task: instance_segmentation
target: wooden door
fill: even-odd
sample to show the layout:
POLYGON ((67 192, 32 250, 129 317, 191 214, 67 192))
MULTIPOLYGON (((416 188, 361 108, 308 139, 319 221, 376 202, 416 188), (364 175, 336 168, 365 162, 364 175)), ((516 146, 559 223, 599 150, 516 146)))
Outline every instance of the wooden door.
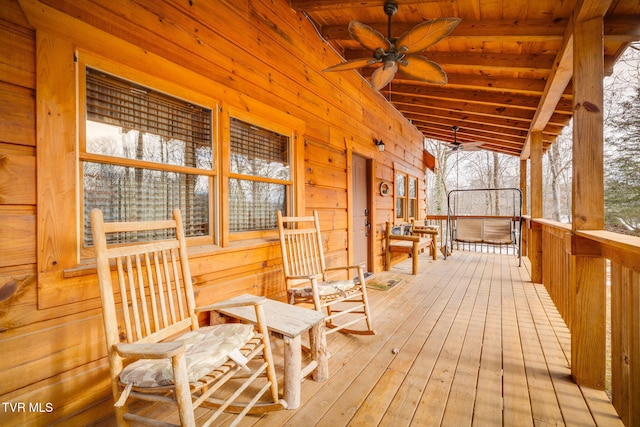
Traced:
POLYGON ((352 217, 353 231, 353 261, 356 265, 361 264, 365 266, 365 271, 372 271, 369 260, 370 248, 370 231, 371 233, 370 217, 371 205, 370 207, 369 187, 368 160, 353 153, 352 163, 353 203, 352 217))

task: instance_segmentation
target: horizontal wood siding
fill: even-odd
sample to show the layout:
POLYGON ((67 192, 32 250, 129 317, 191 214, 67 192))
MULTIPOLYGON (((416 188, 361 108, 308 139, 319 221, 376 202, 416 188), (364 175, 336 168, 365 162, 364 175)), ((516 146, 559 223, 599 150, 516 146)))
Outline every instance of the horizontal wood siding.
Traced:
MULTIPOLYGON (((47 249, 38 248, 38 229, 47 225, 37 212, 47 212, 47 221, 58 221, 58 227, 70 227, 73 219, 62 219, 37 193, 38 165, 49 160, 36 155, 36 57, 58 48, 49 44, 36 53, 36 30, 53 39, 59 36, 59 47, 84 49, 114 62, 126 63, 137 54, 133 68, 153 76, 159 66, 154 58, 171 64, 176 86, 194 86, 182 69, 199 75, 199 87, 207 95, 237 109, 268 116, 273 111, 305 125, 303 148, 295 157, 303 186, 296 191, 300 213, 319 211, 328 266, 349 263, 350 155, 355 152, 375 163, 374 199, 376 226, 374 269, 382 271, 383 246, 381 228, 393 215, 393 197, 380 197, 378 189, 381 180, 392 182, 396 168, 418 177, 421 190, 425 188, 422 158, 422 136, 354 72, 325 74, 320 71, 341 59, 322 41, 306 18, 292 11, 287 0, 188 2, 173 0, 141 3, 133 1, 93 2, 5 0, 0 8, 0 154, 0 342, 1 402, 39 403, 52 412, 6 411, 0 407, 0 423, 4 426, 47 425, 55 421, 83 425, 113 413, 107 373, 100 306, 94 268, 63 269, 52 264, 38 266, 38 259, 56 260, 38 251, 51 249, 61 242, 42 242, 47 249), (387 150, 380 154, 373 143, 373 138, 385 140, 387 150), (45 271, 46 282, 37 279, 45 271), (109 43, 121 40, 116 47, 109 43)), ((246 292, 284 300, 285 295, 279 247, 275 239, 234 242, 221 249, 192 248, 191 261, 198 303, 205 304, 246 292)), ((73 144, 74 128, 64 127, 58 137, 41 141, 37 151, 62 156, 73 144)), ((59 76, 73 68, 73 57, 51 58, 59 76)), ((56 105, 55 92, 47 100, 61 110, 70 105, 56 105)), ((420 211, 424 211, 425 198, 420 198, 420 211)))

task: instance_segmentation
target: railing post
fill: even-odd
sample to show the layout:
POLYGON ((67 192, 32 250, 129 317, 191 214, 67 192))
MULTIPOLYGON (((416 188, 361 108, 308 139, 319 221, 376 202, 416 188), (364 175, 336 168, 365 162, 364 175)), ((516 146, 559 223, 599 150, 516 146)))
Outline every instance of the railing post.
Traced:
MULTIPOLYGON (((603 85, 604 69, 603 46, 603 16, 589 16, 574 21, 573 34, 573 85, 574 93, 573 104, 574 118, 573 135, 572 224, 573 230, 602 230, 604 226, 603 141, 603 85)), ((572 247, 570 278, 570 290, 574 300, 572 314, 571 347, 572 351, 571 371, 576 384, 604 390, 606 360, 606 324, 605 261, 597 254, 593 254, 590 247, 574 237, 572 247)))
POLYGON ((542 163, 543 149, 543 136, 541 131, 536 131, 531 133, 531 217, 532 219, 529 237, 529 249, 528 254, 531 264, 531 280, 535 283, 542 283, 543 277, 542 271, 543 267, 542 262, 542 228, 532 220, 544 217, 543 216, 543 199, 542 195, 543 171, 542 163))

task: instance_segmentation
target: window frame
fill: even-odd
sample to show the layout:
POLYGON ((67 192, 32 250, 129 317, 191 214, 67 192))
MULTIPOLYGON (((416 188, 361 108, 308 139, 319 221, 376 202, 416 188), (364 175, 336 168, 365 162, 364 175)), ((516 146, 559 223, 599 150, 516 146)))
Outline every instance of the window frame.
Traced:
POLYGON ((265 183, 280 184, 286 185, 288 194, 286 198, 285 207, 289 214, 295 211, 301 200, 299 196, 300 185, 297 181, 298 159, 296 158, 298 139, 297 135, 300 131, 291 120, 283 121, 281 115, 277 114, 273 117, 273 111, 269 116, 273 118, 267 119, 265 114, 255 113, 231 107, 224 109, 221 127, 223 129, 221 159, 222 190, 220 197, 222 208, 223 223, 224 225, 222 235, 223 245, 245 240, 273 238, 277 236, 277 229, 241 231, 231 233, 229 225, 230 208, 229 197, 229 179, 235 179, 246 180, 265 183), (240 174, 231 172, 231 118, 280 134, 289 138, 289 164, 290 172, 288 180, 277 179, 240 174))
POLYGON ((417 218, 419 207, 418 197, 419 191, 419 178, 413 175, 396 170, 394 174, 394 221, 409 222, 417 218), (410 182, 415 182, 415 196, 410 196, 410 182), (399 190, 400 188, 399 177, 402 177, 404 184, 401 188, 404 190, 402 196, 399 190), (410 215, 410 205, 414 205, 414 216, 410 215), (399 216, 398 207, 399 202, 403 213, 399 216))
POLYGON ((217 158, 219 150, 218 137, 219 120, 218 113, 221 103, 212 98, 179 86, 166 82, 160 78, 143 73, 106 60, 98 61, 89 54, 84 54, 79 57, 77 72, 78 98, 78 194, 78 218, 80 259, 85 259, 94 257, 93 248, 85 246, 82 238, 85 226, 84 221, 84 187, 82 166, 84 162, 93 162, 145 169, 201 175, 208 177, 209 185, 209 235, 188 237, 187 242, 188 246, 203 245, 219 245, 219 219, 216 211, 219 195, 218 187, 219 173, 219 162, 217 158), (87 152, 86 147, 86 124, 87 120, 86 101, 86 68, 95 70, 169 96, 174 98, 206 108, 211 111, 211 130, 212 166, 210 170, 177 165, 160 164, 143 160, 123 158, 87 152))

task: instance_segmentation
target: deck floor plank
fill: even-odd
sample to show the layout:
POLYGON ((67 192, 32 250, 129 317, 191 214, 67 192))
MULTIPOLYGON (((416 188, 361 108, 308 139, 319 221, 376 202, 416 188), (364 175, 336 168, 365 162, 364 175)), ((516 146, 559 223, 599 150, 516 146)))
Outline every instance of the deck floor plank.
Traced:
MULTIPOLYGON (((427 307, 428 301, 425 301, 425 308, 415 333, 402 352, 408 350, 412 353, 418 350, 408 363, 400 362, 397 369, 402 369, 403 365, 410 366, 405 379, 388 409, 380 424, 382 426, 397 426, 410 425, 434 366, 446 338, 451 322, 451 310, 459 305, 466 290, 464 287, 453 286, 456 274, 445 277, 446 283, 444 291, 440 294, 440 298, 427 307)), ((455 271, 463 277, 471 277, 473 264, 463 264, 455 271)), ((407 319, 408 322, 414 322, 418 319, 407 319)))
POLYGON ((482 350, 473 419, 472 426, 479 426, 502 425, 503 394, 502 385, 503 370, 502 365, 502 331, 501 318, 502 314, 501 305, 502 296, 501 289, 501 283, 498 279, 499 269, 494 258, 493 262, 484 272, 487 276, 484 280, 488 280, 490 286, 486 322, 484 326, 482 350))
POLYGON ((550 401, 555 401, 567 425, 593 426, 595 423, 581 394, 579 388, 570 378, 570 365, 553 330, 551 322, 548 318, 535 287, 529 287, 521 288, 530 310, 540 345, 539 348, 543 355, 555 395, 548 397, 550 401))
POLYGON ((449 304, 448 308, 452 317, 449 329, 447 332, 446 339, 438 356, 432 373, 422 396, 419 407, 414 415, 412 423, 427 426, 440 426, 447 406, 454 378, 459 369, 464 372, 465 368, 459 365, 461 354, 473 307, 477 298, 479 287, 477 282, 479 278, 477 271, 482 268, 482 264, 477 264, 472 275, 469 279, 467 287, 458 286, 463 293, 461 303, 457 306, 449 304))
POLYGON ((554 391, 553 384, 541 343, 535 323, 545 319, 538 319, 534 320, 529 301, 527 301, 524 289, 520 288, 516 290, 516 305, 519 315, 519 320, 518 324, 520 332, 530 397, 533 417, 536 422, 545 425, 562 425, 563 417, 554 391))
MULTIPOLYGON (((457 366, 447 404, 442 421, 442 425, 459 426, 472 426, 474 404, 476 393, 481 355, 482 351, 483 332, 487 314, 490 282, 485 277, 481 276, 474 304, 464 340, 459 361, 457 366)), ((485 262, 483 269, 488 267, 485 262)))
POLYGON ((502 288, 503 292, 502 297, 503 364, 504 376, 504 410, 503 421, 504 425, 532 426, 534 424, 526 374, 525 363, 522 346, 522 338, 519 331, 518 322, 518 314, 512 273, 507 265, 507 271, 503 273, 502 288))
MULTIPOLYGON (((280 426, 445 426, 530 426, 537 425, 623 426, 604 392, 580 388, 570 380, 570 334, 542 285, 532 284, 526 267, 518 267, 516 256, 456 251, 449 259, 430 260, 428 254, 420 255, 419 275, 411 276, 411 259, 375 276, 386 278, 401 278, 402 282, 387 291, 369 289, 376 336, 351 336, 339 333, 328 336, 330 378, 322 384, 308 379, 303 381, 300 409, 245 417, 240 425, 245 427, 280 426)), ((282 344, 274 339, 274 356, 281 385, 282 344)), ((116 424, 112 418, 94 424, 100 427, 116 424)), ((232 418, 225 416, 222 425, 227 425, 232 418)))

